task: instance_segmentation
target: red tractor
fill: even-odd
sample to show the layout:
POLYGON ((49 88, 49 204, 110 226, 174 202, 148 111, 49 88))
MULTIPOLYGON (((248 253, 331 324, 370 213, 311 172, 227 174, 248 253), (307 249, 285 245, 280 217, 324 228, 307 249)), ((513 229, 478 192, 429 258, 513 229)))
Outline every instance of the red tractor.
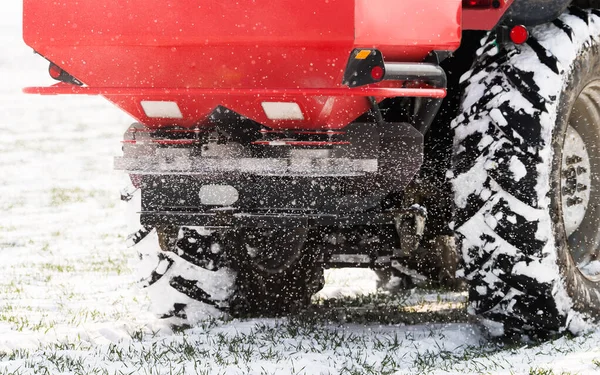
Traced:
POLYGON ((453 283, 456 273, 468 283, 471 312, 504 324, 505 332, 539 333, 575 329, 577 322, 598 316, 600 307, 600 73, 600 1, 592 0, 282 0, 120 1, 116 2, 24 0, 24 42, 50 62, 50 75, 60 82, 50 87, 26 87, 28 94, 100 94, 138 120, 123 135, 123 156, 115 158, 115 167, 128 173, 135 188, 141 190, 141 230, 134 235, 136 242, 155 229, 162 251, 142 256, 151 269, 145 283, 165 305, 161 315, 191 319, 197 305, 231 313, 282 313, 307 305, 312 294, 322 287, 324 267, 371 267, 383 278, 415 271, 445 283, 453 283))

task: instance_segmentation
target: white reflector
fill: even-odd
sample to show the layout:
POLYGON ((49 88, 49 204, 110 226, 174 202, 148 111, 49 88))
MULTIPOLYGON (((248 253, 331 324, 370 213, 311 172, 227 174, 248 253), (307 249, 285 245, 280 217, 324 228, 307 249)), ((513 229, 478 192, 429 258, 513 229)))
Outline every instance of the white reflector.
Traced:
POLYGON ((199 196, 202 204, 208 205, 212 205, 227 206, 231 205, 238 201, 239 197, 238 191, 234 187, 227 185, 205 185, 200 188, 199 196))
POLYGON ((184 118, 176 102, 166 101, 141 101, 141 105, 145 112, 148 117, 153 118, 174 118, 179 119, 184 118))
POLYGON ((303 114, 298 104, 293 102, 262 102, 261 104, 266 115, 270 120, 303 120, 304 118, 303 114))

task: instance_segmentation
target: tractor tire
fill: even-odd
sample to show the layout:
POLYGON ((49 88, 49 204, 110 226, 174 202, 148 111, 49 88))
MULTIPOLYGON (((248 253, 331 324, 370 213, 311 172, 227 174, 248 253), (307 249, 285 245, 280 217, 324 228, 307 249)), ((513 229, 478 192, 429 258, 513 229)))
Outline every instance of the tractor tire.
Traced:
POLYGON ((396 269, 392 267, 381 269, 375 269, 373 270, 376 276, 376 288, 381 291, 388 292, 394 294, 398 294, 404 291, 414 288, 414 282, 410 276, 402 273, 396 269))
POLYGON ((308 236, 309 231, 304 228, 282 229, 241 229, 228 237, 228 251, 235 255, 235 268, 238 273, 237 282, 237 292, 231 304, 231 311, 234 316, 275 316, 297 312, 310 304, 312 295, 324 287, 324 270, 318 262, 318 254, 311 245, 308 236))
POLYGON ((193 325, 202 320, 230 315, 236 317, 241 316, 264 315, 273 316, 294 311, 309 304, 311 296, 323 287, 324 281, 322 268, 316 266, 316 258, 303 251, 299 257, 291 262, 279 265, 283 269, 276 272, 258 268, 249 255, 248 231, 242 230, 225 232, 220 234, 195 227, 166 227, 156 229, 160 250, 144 247, 145 251, 140 251, 142 280, 142 287, 146 288, 150 297, 152 310, 158 316, 168 320, 174 325, 193 325))
POLYGON ((597 318, 600 312, 600 263, 597 259, 600 242, 600 42, 600 12, 571 8, 554 22, 534 27, 526 44, 497 46, 492 33, 483 42, 472 69, 461 78, 464 92, 460 114, 453 122, 454 150, 451 178, 454 192, 455 214, 451 225, 455 232, 464 275, 469 285, 470 312, 503 324, 505 334, 525 334, 539 337, 563 331, 579 332, 590 318, 597 318))
POLYGON ((150 299, 150 309, 157 316, 175 326, 192 325, 209 318, 217 318, 225 316, 229 308, 229 303, 236 290, 236 273, 230 266, 230 262, 219 243, 219 239, 215 234, 200 228, 194 228, 165 226, 160 228, 155 228, 159 247, 147 239, 137 244, 140 261, 138 269, 141 287, 145 289, 150 299))

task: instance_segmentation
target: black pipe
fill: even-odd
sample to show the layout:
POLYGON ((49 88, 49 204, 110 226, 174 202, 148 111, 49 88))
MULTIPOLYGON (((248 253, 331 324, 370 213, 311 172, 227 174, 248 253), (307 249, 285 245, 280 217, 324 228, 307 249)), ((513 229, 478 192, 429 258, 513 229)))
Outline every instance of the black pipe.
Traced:
POLYGON ((414 124, 421 134, 426 134, 434 120, 441 106, 443 99, 438 99, 426 98, 424 104, 418 112, 416 117, 415 124, 414 124))
MULTIPOLYGON (((437 88, 447 88, 447 80, 445 72, 439 65, 426 63, 385 63, 385 71, 384 80, 409 81, 422 81, 432 85, 437 88)), ((424 135, 429 129, 442 104, 443 99, 426 98, 422 106, 416 114, 416 118, 414 126, 424 135)))
POLYGON ((376 120, 380 125, 384 123, 384 119, 378 104, 375 97, 369 95, 368 99, 369 101, 375 116, 376 120))

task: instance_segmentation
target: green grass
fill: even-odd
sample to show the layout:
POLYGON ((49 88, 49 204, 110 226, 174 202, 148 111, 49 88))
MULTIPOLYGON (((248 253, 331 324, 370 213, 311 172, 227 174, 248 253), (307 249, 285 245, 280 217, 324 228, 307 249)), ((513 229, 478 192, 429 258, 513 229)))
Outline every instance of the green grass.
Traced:
POLYGON ((58 207, 75 203, 81 203, 90 200, 96 200, 102 197, 107 197, 107 192, 103 190, 92 189, 90 190, 85 190, 78 187, 74 188, 64 188, 54 187, 50 189, 50 200, 49 205, 52 207, 58 207))
MULTIPOLYGON (((441 323, 466 321, 464 303, 455 295, 436 294, 429 291, 417 291, 411 294, 377 293, 358 297, 314 301, 314 305, 306 311, 285 318, 261 320, 210 320, 190 329, 182 328, 171 336, 151 331, 145 326, 131 326, 131 340, 103 345, 93 344, 72 337, 65 342, 49 344, 34 350, 18 350, 0 354, 0 374, 132 374, 225 374, 231 368, 242 374, 311 374, 310 363, 305 359, 313 357, 329 366, 332 374, 379 374, 388 375, 407 370, 411 373, 426 374, 437 372, 490 374, 500 371, 508 372, 512 370, 511 355, 522 355, 522 350, 527 350, 530 355, 546 355, 550 352, 562 353, 577 350, 577 346, 483 340, 476 345, 451 346, 441 323), (405 329, 404 325, 416 321, 430 324, 429 328, 405 329)), ((0 322, 10 323, 16 331, 53 332, 57 324, 80 327, 87 323, 114 321, 119 318, 99 310, 72 307, 68 302, 86 299, 60 283, 55 286, 62 292, 57 308, 66 318, 58 322, 53 321, 40 310, 15 307, 10 303, 0 306, 0 322)), ((95 260, 86 264, 77 263, 62 265, 43 263, 32 267, 54 275, 98 268, 98 273, 114 272, 125 262, 118 257, 104 262, 95 260)), ((541 367, 523 368, 531 375, 575 375, 541 367)), ((17 282, 3 288, 19 288, 21 283, 17 282)), ((577 340, 581 338, 564 336, 559 340, 577 340)), ((27 295, 28 287, 18 293, 27 295)))
POLYGON ((115 274, 120 275, 128 271, 128 259, 127 254, 123 254, 117 257, 110 257, 103 259, 93 259, 83 262, 79 262, 75 264, 61 263, 54 263, 46 262, 39 265, 33 266, 45 274, 66 273, 72 274, 75 273, 84 273, 115 274))
POLYGON ((43 263, 40 267, 42 270, 51 272, 60 273, 72 273, 75 271, 75 267, 73 265, 65 264, 43 263))
MULTIPOLYGON (((523 349, 532 350, 531 344, 516 344, 509 347, 494 341, 483 342, 479 345, 461 347, 450 350, 442 346, 446 337, 433 325, 428 333, 405 330, 382 329, 380 325, 372 325, 372 330, 351 331, 348 325, 296 316, 290 318, 251 322, 239 331, 231 329, 230 322, 214 320, 197 327, 168 336, 158 335, 143 328, 131 332, 131 341, 97 346, 78 341, 48 345, 34 351, 18 350, 0 355, 0 374, 48 373, 91 374, 224 374, 229 369, 238 369, 236 373, 277 374, 311 374, 305 358, 312 356, 326 358, 333 374, 374 374, 390 375, 402 370, 420 374, 437 372, 490 374, 500 371, 511 371, 513 365, 508 357, 523 349), (417 350, 427 339, 437 343, 426 350, 417 350), (111 363, 110 371, 102 363, 111 363), (9 366, 19 363, 18 370, 9 366)), ((542 367, 533 367, 528 370, 530 375, 577 375, 569 372, 560 372, 542 367)))
POLYGON ((528 374, 531 375, 577 375, 577 373, 567 372, 563 372, 557 373, 555 372, 551 369, 535 368, 531 368, 528 374))
MULTIPOLYGON (((38 373, 64 373, 81 374, 108 373, 91 358, 115 365, 111 374, 131 373, 148 374, 158 374, 158 369, 163 369, 162 374, 216 374, 225 373, 227 368, 240 369, 240 373, 283 374, 311 374, 302 359, 308 356, 328 353, 331 357, 330 365, 336 374, 374 374, 391 375, 403 368, 412 368, 417 373, 423 374, 440 369, 452 369, 452 365, 502 349, 495 347, 483 346, 462 348, 454 353, 447 351, 428 351, 407 355, 401 351, 419 344, 418 339, 410 332, 380 332, 370 335, 347 331, 343 326, 334 326, 306 321, 301 319, 280 319, 269 323, 257 322, 249 331, 235 332, 225 329, 227 324, 222 322, 180 333, 171 338, 157 337, 147 332, 137 331, 132 333, 133 340, 129 343, 111 344, 100 347, 94 347, 79 343, 52 344, 35 352, 19 351, 0 356, 0 362, 5 364, 13 361, 22 363, 21 371, 29 373, 33 369, 38 373), (277 370, 260 368, 259 363, 277 365, 277 370)), ((432 331, 431 335, 438 339, 444 339, 432 331)), ((8 372, 0 367, 0 375, 8 372)), ((470 366, 471 371, 480 367, 470 366)), ((496 368, 488 365, 486 369, 496 368)))
POLYGON ((469 318, 467 314, 465 301, 457 302, 444 300, 438 290, 437 301, 430 302, 423 299, 419 300, 419 295, 414 295, 409 291, 393 294, 382 292, 357 296, 323 300, 314 300, 312 306, 302 314, 307 317, 312 317, 323 320, 339 322, 395 324, 417 324, 429 322, 447 323, 454 322, 466 322, 469 318))
MULTIPOLYGON (((82 291, 74 290, 67 280, 75 275, 88 274, 95 274, 101 277, 111 274, 119 275, 126 272, 127 266, 127 256, 120 256, 89 262, 81 262, 60 264, 47 262, 27 265, 23 265, 22 271, 9 277, 10 283, 0 284, 0 322, 9 325, 15 332, 35 332, 44 334, 54 329, 58 323, 75 327, 88 323, 118 320, 126 310, 120 309, 113 309, 111 313, 100 311, 94 308, 94 304, 86 304, 82 307, 78 307, 79 302, 84 301, 90 298, 82 291), (50 305, 37 305, 40 299, 39 291, 48 288, 53 290, 53 299, 49 301, 50 305)), ((110 302, 118 305, 120 301, 115 300, 110 302)))
POLYGON ((25 206, 27 202, 25 198, 20 197, 11 199, 9 202, 4 202, 0 208, 1 211, 8 211, 12 210, 16 208, 20 208, 25 206))

